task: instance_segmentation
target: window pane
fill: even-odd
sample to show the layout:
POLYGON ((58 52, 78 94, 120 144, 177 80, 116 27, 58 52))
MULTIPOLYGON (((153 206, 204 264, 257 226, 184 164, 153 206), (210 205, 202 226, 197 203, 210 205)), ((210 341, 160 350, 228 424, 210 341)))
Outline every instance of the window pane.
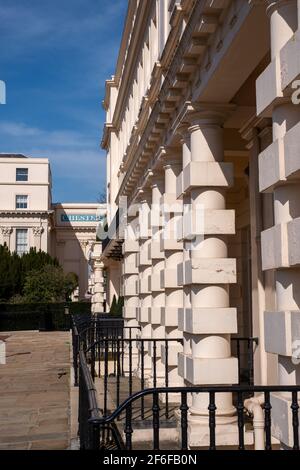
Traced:
POLYGON ((27 209, 28 207, 28 196, 26 195, 17 195, 16 198, 16 209, 27 209))
POLYGON ((26 168, 17 168, 16 171, 16 181, 28 181, 28 169, 26 168))
POLYGON ((16 251, 18 255, 23 255, 23 254, 28 252, 28 230, 26 229, 17 229, 16 232, 16 251))

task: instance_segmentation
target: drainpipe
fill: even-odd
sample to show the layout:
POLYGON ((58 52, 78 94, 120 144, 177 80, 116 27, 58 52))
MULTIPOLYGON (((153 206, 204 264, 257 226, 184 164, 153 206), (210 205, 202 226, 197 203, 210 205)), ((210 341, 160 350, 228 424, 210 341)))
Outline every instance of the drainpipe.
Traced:
POLYGON ((265 425, 264 412, 262 406, 264 403, 264 395, 259 396, 248 399, 243 403, 246 409, 253 417, 254 439, 254 446, 255 450, 265 450, 265 442, 264 429, 265 425))

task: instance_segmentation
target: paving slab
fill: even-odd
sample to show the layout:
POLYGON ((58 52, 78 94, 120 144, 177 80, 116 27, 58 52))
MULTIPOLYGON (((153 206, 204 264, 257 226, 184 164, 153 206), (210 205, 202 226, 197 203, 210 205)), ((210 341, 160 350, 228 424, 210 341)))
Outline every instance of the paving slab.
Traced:
POLYGON ((70 354, 71 336, 69 332, 29 332, 1 332, 1 337, 5 337, 6 347, 6 365, 0 365, 0 450, 67 450, 70 445, 70 354))

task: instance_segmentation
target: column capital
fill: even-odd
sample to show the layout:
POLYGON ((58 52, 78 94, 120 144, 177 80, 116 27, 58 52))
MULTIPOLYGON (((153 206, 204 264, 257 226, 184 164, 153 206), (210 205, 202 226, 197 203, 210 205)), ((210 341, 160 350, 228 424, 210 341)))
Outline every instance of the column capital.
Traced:
POLYGON ((138 188, 137 191, 137 197, 136 199, 139 204, 145 204, 150 202, 152 196, 150 187, 148 188, 138 188))
POLYGON ((40 237, 44 231, 44 228, 40 226, 36 227, 33 227, 33 233, 34 237, 40 237))
POLYGON ((253 142, 257 137, 257 135, 261 133, 270 129, 271 129, 272 132, 272 123, 270 119, 268 118, 262 118, 255 116, 256 117, 252 118, 248 121, 246 123, 239 131, 241 136, 248 144, 247 143, 247 148, 251 148, 251 146, 253 142))
POLYGON ((176 132, 181 138, 181 144, 186 143, 190 137, 189 131, 190 123, 184 122, 185 123, 181 123, 176 130, 176 132))
POLYGON ((175 166, 181 167, 182 166, 182 162, 178 159, 174 158, 166 161, 163 167, 164 170, 167 170, 173 168, 175 166))
POLYGON ((12 227, 1 227, 0 229, 3 236, 9 237, 13 231, 12 227))
POLYGON ((235 105, 228 104, 202 103, 198 103, 194 105, 194 111, 190 112, 188 116, 190 124, 188 129, 190 133, 191 132, 200 128, 214 126, 222 126, 228 117, 235 111, 236 107, 235 105))
POLYGON ((266 4, 266 9, 268 16, 271 16, 274 12, 282 7, 289 5, 296 4, 296 0, 265 0, 266 4))

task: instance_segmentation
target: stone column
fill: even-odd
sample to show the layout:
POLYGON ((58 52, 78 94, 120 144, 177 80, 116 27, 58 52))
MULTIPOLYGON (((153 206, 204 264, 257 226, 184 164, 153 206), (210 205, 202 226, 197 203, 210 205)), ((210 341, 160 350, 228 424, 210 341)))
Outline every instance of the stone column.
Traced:
MULTIPOLYGON (((149 190, 145 190, 140 192, 139 211, 139 251, 137 257, 138 262, 139 278, 138 288, 139 294, 139 300, 138 319, 141 330, 141 339, 150 338, 152 334, 151 325, 149 322, 149 311, 151 308, 151 299, 152 301, 151 291, 149 288, 149 279, 151 276, 151 261, 149 257, 149 245, 151 244, 150 221, 150 216, 151 194, 149 190)), ((144 371, 145 377, 151 377, 151 356, 149 353, 149 344, 144 341, 144 371)))
MULTIPOLYGON (((88 290, 91 295, 91 309, 92 315, 94 312, 94 305, 93 301, 94 293, 94 272, 92 272, 90 275, 88 285, 88 290)), ((92 260, 90 261, 91 269, 93 270, 93 267, 92 260)))
MULTIPOLYGON (((183 354, 178 354, 178 371, 180 376, 185 380, 186 360, 192 354, 191 343, 192 336, 185 328, 185 311, 191 308, 190 291, 190 286, 184 283, 184 264, 190 259, 191 241, 187 239, 184 240, 183 232, 184 220, 189 209, 190 205, 190 194, 183 191, 183 178, 184 170, 187 168, 191 161, 191 140, 189 130, 188 132, 189 127, 186 123, 177 130, 181 138, 180 142, 182 146, 182 171, 177 178, 176 188, 177 198, 178 201, 182 200, 183 207, 182 208, 181 228, 178 240, 180 240, 183 244, 182 263, 178 265, 177 270, 178 285, 183 286, 183 308, 179 308, 178 315, 178 319, 179 331, 181 331, 183 336, 183 354)), ((188 404, 191 405, 191 396, 188 396, 188 404)))
MULTIPOLYGON (((296 144, 299 134, 299 130, 294 141, 289 139, 290 131, 300 122, 300 107, 292 104, 289 98, 284 98, 278 85, 278 95, 273 97, 272 108, 273 134, 273 142, 265 151, 260 154, 260 190, 266 192, 272 192, 274 199, 274 219, 275 225, 271 228, 262 232, 262 262, 264 271, 275 270, 276 298, 275 311, 265 311, 265 343, 267 351, 278 355, 278 378, 279 384, 286 385, 300 384, 300 366, 293 356, 293 338, 299 339, 298 331, 300 326, 300 300, 299 287, 300 283, 299 250, 300 190, 299 177, 295 176, 289 177, 287 170, 291 161, 295 162, 299 157, 299 150, 296 144)), ((271 54, 272 64, 277 64, 277 68, 268 68, 269 76, 267 77, 264 72, 259 80, 258 92, 261 97, 261 86, 271 79, 275 83, 280 84, 280 72, 284 66, 280 60, 280 51, 297 29, 297 0, 282 0, 280 1, 269 1, 268 12, 271 24, 271 54)), ((291 394, 272 394, 272 415, 273 435, 281 441, 283 447, 293 447, 293 433, 291 423, 291 394)))
POLYGON ((84 300, 88 285, 88 263, 87 256, 89 243, 85 240, 81 241, 80 242, 81 252, 80 260, 80 264, 79 285, 79 298, 84 300))
POLYGON ((92 305, 92 309, 94 314, 104 313, 104 278, 103 274, 104 266, 103 262, 101 261, 102 247, 102 243, 97 241, 94 245, 92 254, 91 255, 93 271, 93 286, 92 305))
MULTIPOLYGON (((139 245, 137 237, 137 215, 135 210, 129 209, 127 217, 127 223, 124 234, 125 240, 122 248, 123 254, 123 262, 122 269, 124 301, 123 315, 125 327, 133 328, 134 329, 126 330, 124 336, 127 338, 134 338, 139 336, 139 330, 135 328, 139 326, 138 318, 139 302, 139 290, 138 286, 139 278, 139 272, 137 256, 139 249, 139 245)), ((132 344, 133 358, 133 367, 136 368, 138 364, 138 353, 136 343, 132 344)), ((129 362, 129 356, 125 355, 127 367, 129 362)))
POLYGON ((127 225, 125 231, 125 240, 122 248, 123 256, 123 267, 122 271, 124 290, 124 307, 123 316, 125 320, 125 326, 136 326, 138 325, 137 318, 138 318, 139 296, 137 287, 139 271, 137 261, 137 256, 139 249, 139 244, 136 235, 136 218, 127 216, 127 225), (135 286, 134 293, 125 288, 126 285, 130 285, 135 286))
MULTIPOLYGON (((162 232, 162 221, 160 204, 164 191, 164 184, 165 186, 164 176, 160 171, 153 174, 152 195, 151 218, 151 242, 149 246, 149 257, 152 263, 152 270, 149 279, 149 289, 152 295, 151 304, 149 311, 149 323, 151 323, 152 333, 152 339, 165 338, 165 327, 162 325, 161 316, 162 309, 165 305, 165 294, 164 289, 161 285, 161 275, 165 266, 165 253, 161 249, 160 240, 162 232)), ((157 342, 156 345, 156 357, 157 385, 164 385, 165 370, 161 358, 161 348, 162 344, 157 342)), ((153 351, 153 343, 150 344, 149 353, 151 353, 152 361, 154 356, 153 351)))
MULTIPOLYGON (((176 184, 177 178, 181 172, 182 164, 178 159, 172 158, 172 151, 167 155, 165 169, 165 192, 161 199, 161 208, 164 219, 162 236, 161 237, 161 249, 165 254, 165 259, 164 268, 161 272, 161 286, 165 291, 165 305, 161 310, 161 322, 165 329, 165 335, 167 339, 176 338, 181 338, 183 333, 178 330, 178 316, 183 306, 183 290, 182 285, 178 285, 177 272, 177 268, 183 260, 183 245, 182 241, 178 241, 177 233, 178 229, 178 223, 182 215, 182 201, 178 201, 176 197, 176 184)), ((182 351, 182 344, 173 342, 168 344, 168 378, 169 386, 183 386, 183 379, 178 374, 178 353, 182 351)), ((165 344, 162 347, 162 361, 165 367, 166 357, 165 344)))
MULTIPOLYGON (((233 167, 231 163, 224 163, 223 136, 222 124, 231 107, 215 106, 209 109, 204 106, 191 116, 190 137, 190 161, 183 170, 183 185, 182 189, 190 203, 189 211, 184 218, 183 232, 185 252, 183 284, 188 287, 190 298, 190 308, 184 307, 184 331, 191 335, 191 353, 184 358, 184 380, 193 385, 229 385, 238 383, 238 366, 237 359, 231 356, 231 334, 237 333, 237 313, 235 308, 230 308, 229 295, 229 283, 236 283, 236 259, 228 259, 227 236, 235 233, 235 212, 226 210, 226 189, 233 184, 233 167)), ((190 447, 206 446, 209 441, 208 414, 208 396, 204 394, 193 394, 189 420, 189 439, 190 447)), ((237 443, 237 433, 236 418, 231 394, 216 394, 217 416, 217 443, 225 445, 237 443)))
POLYGON ((34 239, 35 240, 34 245, 37 251, 40 251, 41 249, 41 237, 44 231, 43 227, 39 226, 37 227, 33 227, 33 231, 34 239))
POLYGON ((6 244, 9 250, 11 250, 10 241, 13 230, 11 227, 1 227, 1 231, 3 238, 3 244, 6 244))

